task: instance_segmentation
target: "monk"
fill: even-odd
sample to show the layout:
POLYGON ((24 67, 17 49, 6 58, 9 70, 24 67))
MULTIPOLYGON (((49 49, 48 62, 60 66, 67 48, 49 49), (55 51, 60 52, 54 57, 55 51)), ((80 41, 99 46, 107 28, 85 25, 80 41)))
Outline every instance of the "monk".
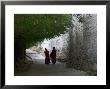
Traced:
POLYGON ((45 56, 45 64, 49 64, 50 62, 49 52, 45 47, 45 52, 44 50, 45 56))
POLYGON ((55 64, 56 62, 56 50, 54 46, 53 49, 50 55, 52 63, 55 64))

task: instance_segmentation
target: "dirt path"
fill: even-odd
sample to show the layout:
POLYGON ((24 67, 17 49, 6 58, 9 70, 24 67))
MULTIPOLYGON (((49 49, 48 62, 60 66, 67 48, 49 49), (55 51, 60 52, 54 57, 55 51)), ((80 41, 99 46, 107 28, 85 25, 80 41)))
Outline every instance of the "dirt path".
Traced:
POLYGON ((76 70, 72 68, 66 68, 66 67, 65 63, 57 62, 55 63, 57 64, 53 64, 51 63, 48 65, 44 63, 46 61, 43 59, 37 59, 40 58, 44 58, 40 55, 36 54, 35 55, 33 54, 31 55, 33 59, 33 63, 29 70, 21 72, 16 75, 21 76, 86 76, 87 75, 86 72, 80 71, 81 70, 76 70))

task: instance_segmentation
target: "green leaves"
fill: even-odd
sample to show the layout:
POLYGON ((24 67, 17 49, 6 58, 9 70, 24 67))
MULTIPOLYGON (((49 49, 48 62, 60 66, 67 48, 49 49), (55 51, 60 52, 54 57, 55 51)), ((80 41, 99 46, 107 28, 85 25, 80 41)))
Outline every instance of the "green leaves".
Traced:
POLYGON ((68 29, 66 28, 71 28, 72 24, 71 26, 72 22, 71 21, 72 15, 68 14, 15 14, 14 17, 14 29, 15 41, 17 37, 18 38, 20 38, 16 36, 22 35, 22 36, 27 47, 31 46, 31 44, 38 42, 36 41, 41 41, 45 38, 52 38, 52 37, 60 35, 62 33, 68 29))

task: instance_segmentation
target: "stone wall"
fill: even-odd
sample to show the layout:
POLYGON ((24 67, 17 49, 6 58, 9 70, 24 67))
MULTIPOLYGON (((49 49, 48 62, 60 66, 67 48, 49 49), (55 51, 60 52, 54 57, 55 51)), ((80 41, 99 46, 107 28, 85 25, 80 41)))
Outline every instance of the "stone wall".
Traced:
MULTIPOLYGON (((73 29, 70 29, 69 34, 69 38, 70 42, 69 40, 68 53, 68 59, 67 66, 70 67, 74 67, 75 69, 86 70, 93 70, 94 68, 94 64, 95 66, 96 67, 97 61, 97 15, 95 14, 82 14, 78 16, 73 16, 73 29)), ((96 69, 95 67, 95 71, 96 69)))

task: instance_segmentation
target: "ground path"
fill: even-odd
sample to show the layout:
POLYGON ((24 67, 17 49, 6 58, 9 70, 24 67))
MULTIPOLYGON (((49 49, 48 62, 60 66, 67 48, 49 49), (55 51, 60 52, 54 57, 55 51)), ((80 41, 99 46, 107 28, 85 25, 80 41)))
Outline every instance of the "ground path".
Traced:
POLYGON ((30 55, 33 61, 33 63, 29 69, 29 70, 18 73, 17 75, 22 76, 83 76, 87 75, 87 73, 83 71, 72 69, 74 68, 67 68, 65 63, 60 62, 56 62, 56 64, 54 64, 50 63, 49 65, 45 64, 45 61, 43 56, 39 54, 33 53, 34 54, 29 54, 28 53, 29 57, 30 55))

